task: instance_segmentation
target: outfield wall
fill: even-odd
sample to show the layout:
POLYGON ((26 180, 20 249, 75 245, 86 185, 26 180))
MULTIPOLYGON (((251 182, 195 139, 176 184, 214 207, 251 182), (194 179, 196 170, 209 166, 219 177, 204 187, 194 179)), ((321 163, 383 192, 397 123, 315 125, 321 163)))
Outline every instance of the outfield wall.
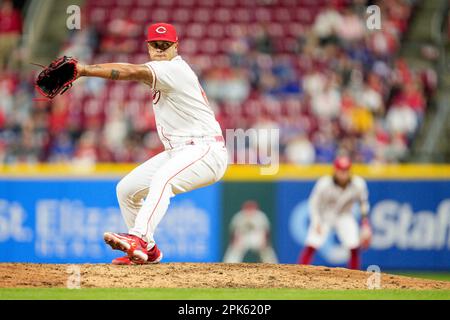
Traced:
MULTIPOLYGON (((115 184, 134 166, 112 165, 107 164, 91 168, 54 165, 0 167, 0 261, 61 263, 108 262, 119 254, 110 250, 102 241, 103 231, 125 231, 115 196, 115 184)), ((308 167, 282 166, 277 175, 263 176, 258 166, 230 166, 223 180, 217 184, 175 197, 155 237, 165 256, 165 261, 179 261, 208 262, 221 261, 229 239, 228 224, 243 202, 250 199, 256 200, 269 218, 272 228, 272 242, 281 263, 295 263, 304 241, 309 220, 308 215, 307 198, 316 179, 321 175, 330 173, 330 166, 312 166, 308 167)), ((363 266, 378 265, 382 269, 409 269, 450 270, 450 166, 429 166, 408 165, 404 166, 355 166, 354 172, 367 178, 370 195, 371 210, 370 216, 374 231, 372 247, 363 253, 363 266)), ((339 244, 336 238, 331 236, 316 257, 314 264, 337 266, 345 266, 348 254, 339 244)), ((245 257, 249 261, 256 261, 257 256, 251 253, 245 257)), ((358 216, 358 207, 353 212, 358 216)))

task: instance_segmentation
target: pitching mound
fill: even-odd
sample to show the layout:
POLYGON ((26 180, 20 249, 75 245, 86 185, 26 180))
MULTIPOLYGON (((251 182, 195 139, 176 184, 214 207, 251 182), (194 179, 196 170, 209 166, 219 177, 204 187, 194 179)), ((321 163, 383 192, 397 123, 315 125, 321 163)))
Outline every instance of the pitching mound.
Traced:
MULTIPOLYGON (((89 264, 75 265, 75 269, 79 266, 81 281, 81 287, 90 288, 96 287, 107 288, 111 287, 136 288, 293 288, 316 289, 367 289, 367 280, 370 274, 362 271, 354 271, 346 269, 296 265, 270 264, 177 263, 165 263, 156 265, 128 266, 116 266, 100 264, 89 264)), ((0 287, 65 287, 69 277, 74 269, 71 265, 4 263, 0 265, 0 287)), ((412 278, 387 274, 381 274, 381 287, 385 289, 450 289, 450 282, 437 281, 412 278)))

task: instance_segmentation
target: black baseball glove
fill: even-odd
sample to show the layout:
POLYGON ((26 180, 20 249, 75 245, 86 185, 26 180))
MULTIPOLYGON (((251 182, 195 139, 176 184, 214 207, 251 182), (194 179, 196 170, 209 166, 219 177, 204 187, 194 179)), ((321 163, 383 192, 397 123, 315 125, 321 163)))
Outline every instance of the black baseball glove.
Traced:
POLYGON ((77 60, 71 57, 63 56, 51 62, 51 63, 48 67, 44 67, 44 70, 41 71, 36 80, 36 87, 39 92, 46 97, 50 99, 54 98, 58 93, 62 94, 66 91, 71 87, 73 82, 77 79, 77 60))

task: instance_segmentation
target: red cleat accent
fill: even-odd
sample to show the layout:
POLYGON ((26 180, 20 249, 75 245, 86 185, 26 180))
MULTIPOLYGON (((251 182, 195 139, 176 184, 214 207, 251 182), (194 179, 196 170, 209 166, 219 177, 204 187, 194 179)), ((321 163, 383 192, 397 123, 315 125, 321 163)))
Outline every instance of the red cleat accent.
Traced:
POLYGON ((158 248, 156 244, 155 244, 153 248, 148 251, 147 250, 148 260, 147 258, 147 263, 159 263, 161 260, 163 256, 161 251, 158 248))
POLYGON ((136 264, 134 263, 130 260, 128 256, 124 256, 122 257, 116 258, 112 260, 112 264, 115 265, 132 265, 136 264))
POLYGON ((157 253, 159 254, 153 254, 155 255, 151 258, 154 260, 149 260, 144 263, 137 263, 133 261, 132 261, 128 255, 121 257, 116 258, 112 260, 112 264, 115 265, 131 265, 150 264, 155 264, 160 262, 162 258, 162 253, 158 250, 154 250, 154 253, 158 252, 157 253))
POLYGON ((106 232, 104 235, 104 239, 107 244, 111 246, 115 250, 119 250, 125 252, 132 261, 136 263, 142 264, 146 262, 148 257, 147 254, 147 243, 142 239, 136 236, 128 234, 122 233, 118 233, 106 232))
POLYGON ((122 251, 126 253, 130 263, 125 260, 125 257, 119 258, 113 260, 113 264, 137 264, 156 263, 160 262, 162 258, 162 254, 156 245, 148 251, 147 248, 148 245, 146 241, 136 236, 128 234, 122 233, 118 233, 106 232, 104 235, 104 239, 107 244, 111 246, 112 249, 122 251))

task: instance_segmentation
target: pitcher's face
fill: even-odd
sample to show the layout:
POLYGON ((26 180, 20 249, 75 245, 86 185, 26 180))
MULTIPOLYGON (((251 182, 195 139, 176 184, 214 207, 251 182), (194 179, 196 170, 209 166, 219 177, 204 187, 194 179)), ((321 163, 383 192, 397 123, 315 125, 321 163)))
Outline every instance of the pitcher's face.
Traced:
POLYGON ((155 61, 166 61, 171 60, 178 54, 177 52, 178 46, 178 42, 160 41, 149 41, 151 42, 147 42, 148 46, 148 51, 150 58, 150 60, 155 61))

